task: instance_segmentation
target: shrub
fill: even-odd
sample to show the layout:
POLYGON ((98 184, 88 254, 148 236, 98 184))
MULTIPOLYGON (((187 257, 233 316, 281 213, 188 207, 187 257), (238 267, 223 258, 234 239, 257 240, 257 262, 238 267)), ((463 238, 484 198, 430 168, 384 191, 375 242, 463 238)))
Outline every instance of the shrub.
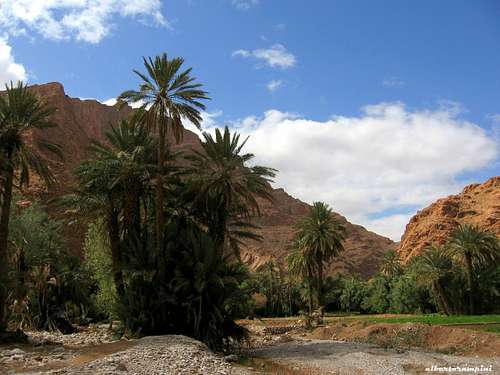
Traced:
POLYGON ((354 276, 346 278, 343 282, 342 291, 340 295, 340 305, 343 310, 349 312, 358 312, 362 310, 362 303, 366 296, 366 292, 367 286, 365 282, 361 280, 359 276, 354 276))
POLYGON ((69 322, 85 323, 93 312, 90 296, 94 289, 88 270, 82 265, 80 259, 66 254, 61 232, 62 223, 49 217, 45 211, 37 202, 26 208, 15 208, 12 214, 11 229, 9 238, 12 245, 12 277, 15 287, 11 297, 12 322, 18 327, 29 326, 40 329, 58 329, 71 332, 72 328, 69 322))
POLYGON ((98 288, 96 292, 92 297, 99 315, 104 318, 113 318, 116 314, 116 291, 112 275, 111 256, 108 242, 106 239, 106 234, 103 230, 103 224, 101 220, 89 225, 84 244, 84 261, 86 266, 90 270, 98 288))

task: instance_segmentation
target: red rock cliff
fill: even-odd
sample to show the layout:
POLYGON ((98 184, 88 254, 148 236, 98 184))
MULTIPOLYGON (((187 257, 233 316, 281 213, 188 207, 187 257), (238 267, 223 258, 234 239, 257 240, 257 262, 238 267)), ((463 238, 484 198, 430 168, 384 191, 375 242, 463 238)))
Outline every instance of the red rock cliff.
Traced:
POLYGON ((440 199, 426 208, 418 212, 407 225, 400 244, 398 251, 402 259, 406 261, 413 256, 421 254, 426 247, 432 244, 444 244, 451 233, 459 224, 471 224, 483 229, 500 235, 500 176, 490 179, 482 184, 473 184, 468 186, 459 194, 440 199))

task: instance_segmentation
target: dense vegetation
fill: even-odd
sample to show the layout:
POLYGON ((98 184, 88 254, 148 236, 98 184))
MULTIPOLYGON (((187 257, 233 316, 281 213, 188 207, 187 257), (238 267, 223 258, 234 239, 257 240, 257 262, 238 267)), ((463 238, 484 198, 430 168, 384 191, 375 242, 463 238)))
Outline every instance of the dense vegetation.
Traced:
MULTIPOLYGON (((500 313, 500 242, 496 236, 467 225, 457 227, 451 236, 448 243, 443 246, 430 246, 422 255, 412 258, 408 264, 402 264, 394 251, 387 252, 378 273, 367 281, 356 275, 347 276, 339 275, 327 278, 322 290, 324 307, 330 312, 391 313, 407 314, 414 313, 433 313, 437 312, 447 315, 500 313), (471 266, 469 270, 465 254, 471 254, 471 266)), ((293 315, 311 303, 310 293, 315 295, 314 301, 318 301, 316 288, 313 292, 303 293, 304 289, 309 291, 310 277, 307 271, 300 280, 289 279, 285 270, 279 270, 270 265, 256 281, 259 286, 254 289, 267 297, 267 304, 259 309, 261 313, 268 316, 279 314, 287 315, 290 310, 293 315), (282 295, 284 291, 293 291, 286 295, 290 298, 276 297, 282 295)), ((322 306, 316 303, 315 307, 322 306)))
POLYGON ((272 200, 270 185, 276 170, 251 164, 254 155, 243 152, 245 141, 227 128, 203 135, 199 148, 186 155, 173 149, 182 140, 184 119, 199 127, 207 94, 191 74, 191 69, 182 70, 183 59, 164 56, 144 60, 145 73, 135 71, 142 81, 138 90, 125 91, 119 98, 124 103, 140 103, 141 107, 131 112, 130 116, 105 132, 103 142, 92 142, 90 156, 74 170, 75 190, 58 201, 88 225, 82 257, 70 256, 63 238, 61 222, 48 216, 44 206, 31 197, 27 200, 18 194, 29 184, 30 174, 36 173, 50 188, 55 179, 39 150, 61 156, 60 147, 47 141, 28 142, 27 132, 55 126, 49 120, 54 111, 39 100, 22 84, 8 86, 5 94, 0 97, 0 282, 0 330, 32 328, 71 332, 77 324, 106 320, 121 320, 125 335, 182 334, 202 340, 217 350, 245 337, 245 330, 236 324, 236 319, 248 316, 288 316, 302 313, 310 317, 315 310, 370 313, 418 313, 439 312, 447 315, 500 312, 500 249, 498 237, 469 226, 459 226, 445 246, 433 246, 407 264, 401 264, 395 252, 388 252, 378 273, 367 281, 355 275, 324 277, 325 268, 344 251, 345 229, 335 220, 329 205, 315 202, 309 215, 299 222, 284 265, 270 262, 259 272, 251 274, 240 261, 240 245, 247 240, 260 240, 250 218, 260 214, 258 199, 272 200))
POLYGON ((11 213, 13 180, 19 177, 19 184, 27 183, 29 172, 34 171, 51 183, 53 179, 48 166, 34 152, 41 146, 54 153, 60 150, 48 142, 38 145, 26 144, 22 133, 32 128, 42 129, 51 126, 48 119, 53 110, 45 106, 23 85, 9 87, 0 102, 2 149, 2 208, 1 255, 12 260, 1 264, 9 269, 2 273, 1 311, 12 310, 8 320, 1 315, 1 324, 44 329, 70 329, 72 323, 81 323, 83 317, 94 319, 121 319, 127 335, 172 333, 185 334, 199 339, 219 350, 232 339, 242 338, 246 332, 235 323, 235 318, 247 316, 251 300, 247 286, 248 271, 238 260, 241 241, 247 238, 258 239, 249 218, 260 213, 256 198, 270 199, 270 182, 275 170, 260 166, 248 166, 254 156, 241 151, 246 142, 227 128, 212 135, 204 133, 201 148, 189 156, 173 152, 172 143, 182 140, 182 121, 187 119, 199 127, 203 100, 209 97, 191 74, 191 69, 182 70, 183 60, 179 58, 170 59, 165 55, 143 61, 147 73, 136 72, 143 81, 138 91, 123 92, 119 100, 144 103, 126 120, 113 126, 105 135, 105 142, 94 142, 90 148, 91 156, 75 170, 76 190, 60 201, 90 223, 84 249, 84 262, 68 256, 61 236, 60 223, 49 218, 38 204, 11 213), (30 231, 30 225, 36 224, 38 232, 30 231))

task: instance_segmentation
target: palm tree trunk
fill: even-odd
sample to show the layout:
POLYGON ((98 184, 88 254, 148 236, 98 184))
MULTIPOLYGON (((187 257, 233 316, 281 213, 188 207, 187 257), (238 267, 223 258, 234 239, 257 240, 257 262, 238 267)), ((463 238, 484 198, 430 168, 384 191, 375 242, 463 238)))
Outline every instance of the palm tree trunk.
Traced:
POLYGON ((137 239, 141 229, 141 220, 140 204, 141 186, 139 182, 135 181, 130 181, 125 197, 124 206, 124 230, 126 234, 127 238, 127 243, 137 239))
POLYGON ((226 216, 227 214, 225 210, 221 210, 221 212, 217 213, 217 217, 211 225, 211 228, 209 228, 209 232, 211 237, 214 241, 214 245, 216 246, 217 252, 218 257, 224 257, 224 248, 226 236, 226 216))
POLYGON ((435 280, 434 284, 434 288, 436 292, 438 299, 438 304, 442 306, 440 306, 442 310, 445 315, 450 315, 451 311, 446 294, 445 293, 440 282, 435 280))
POLYGON ((313 310, 313 273, 310 267, 309 266, 308 275, 308 280, 309 308, 309 315, 311 315, 313 310))
POLYGON ((165 124, 159 124, 158 162, 157 166, 156 187, 156 251, 160 268, 160 273, 163 273, 163 245, 164 215, 164 191, 163 187, 164 183, 164 172, 166 132, 165 124))
POLYGON ((323 262, 322 257, 319 257, 317 267, 318 267, 317 274, 318 272, 317 279, 317 285, 318 305, 319 307, 323 306, 323 262))
MULTIPOLYGON (((8 246, 9 226, 12 195, 14 172, 13 168, 9 165, 5 170, 4 183, 2 188, 3 192, 3 196, 1 208, 0 225, 0 277, 4 278, 7 272, 8 246)), ((5 313, 6 305, 7 291, 5 285, 0 286, 0 331, 4 330, 6 326, 6 317, 5 313)))
POLYGON ((473 277, 472 262, 472 258, 470 254, 466 252, 465 257, 466 270, 467 282, 468 294, 469 310, 469 314, 474 314, 474 306, 473 285, 473 277))
POLYGON ((111 200, 110 205, 110 209, 108 213, 108 217, 107 221, 108 231, 109 238, 112 258, 112 269, 113 277, 118 296, 122 301, 125 296, 125 292, 122 269, 122 256, 121 251, 119 230, 118 215, 114 207, 114 205, 111 200))

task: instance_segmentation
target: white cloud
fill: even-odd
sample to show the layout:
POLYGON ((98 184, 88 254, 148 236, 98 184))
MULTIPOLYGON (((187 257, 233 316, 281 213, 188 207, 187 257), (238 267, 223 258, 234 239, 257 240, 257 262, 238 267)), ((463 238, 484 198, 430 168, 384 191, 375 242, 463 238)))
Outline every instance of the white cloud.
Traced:
POLYGON ((246 58, 251 56, 253 54, 250 51, 242 49, 237 50, 233 51, 232 55, 233 57, 238 56, 246 58))
MULTIPOLYGON (((101 101, 101 103, 108 106, 112 106, 116 105, 117 101, 116 97, 101 101)), ((131 104, 128 104, 133 108, 139 108, 143 105, 143 101, 139 101, 131 104)))
POLYGON ((396 77, 390 77, 385 79, 381 82, 384 87, 393 88, 403 87, 405 84, 406 83, 402 80, 396 77))
POLYGON ((252 57, 264 61, 268 66, 273 67, 278 67, 284 69, 292 67, 296 64, 296 57, 292 53, 288 52, 284 46, 280 44, 276 44, 266 49, 256 49, 252 51, 241 49, 237 50, 232 53, 232 56, 237 56, 245 58, 252 57))
POLYGON ((269 91, 272 92, 276 91, 276 90, 282 86, 283 82, 280 80, 271 80, 266 86, 269 91))
POLYGON ((138 19, 143 22, 148 21, 160 26, 170 26, 161 13, 161 0, 136 0, 132 1, 126 0, 1 0, 0 5, 0 28, 14 35, 26 33, 27 29, 34 30, 47 39, 60 40, 74 38, 81 41, 92 43, 98 43, 109 34, 114 26, 113 19, 118 16, 138 19))
MULTIPOLYGON (((382 103, 363 108, 361 115, 353 117, 337 116, 323 122, 311 120, 276 110, 267 111, 262 117, 250 116, 233 125, 244 136, 251 135, 246 149, 255 154, 258 163, 276 168, 280 171, 276 180, 276 185, 284 188, 292 195, 309 203, 318 200, 329 202, 335 210, 346 216, 352 222, 361 224, 376 232, 398 240, 416 207, 424 207, 439 198, 459 191, 464 185, 456 180, 464 172, 479 170, 495 160, 498 154, 498 143, 478 126, 460 118, 453 108, 441 107, 435 110, 422 110, 410 111, 402 103, 382 103)), ((213 116, 210 123, 203 126, 206 131, 216 126, 213 116)))
POLYGON ((260 1, 258 0, 231 0, 233 5, 238 9, 241 10, 248 10, 253 7, 258 5, 260 1))
POLYGON ((20 64, 15 62, 14 56, 12 54, 12 48, 8 44, 8 38, 0 36, 0 83, 1 87, 0 90, 3 89, 4 84, 8 83, 11 81, 16 82, 20 80, 25 81, 27 77, 26 71, 24 67, 20 64))

